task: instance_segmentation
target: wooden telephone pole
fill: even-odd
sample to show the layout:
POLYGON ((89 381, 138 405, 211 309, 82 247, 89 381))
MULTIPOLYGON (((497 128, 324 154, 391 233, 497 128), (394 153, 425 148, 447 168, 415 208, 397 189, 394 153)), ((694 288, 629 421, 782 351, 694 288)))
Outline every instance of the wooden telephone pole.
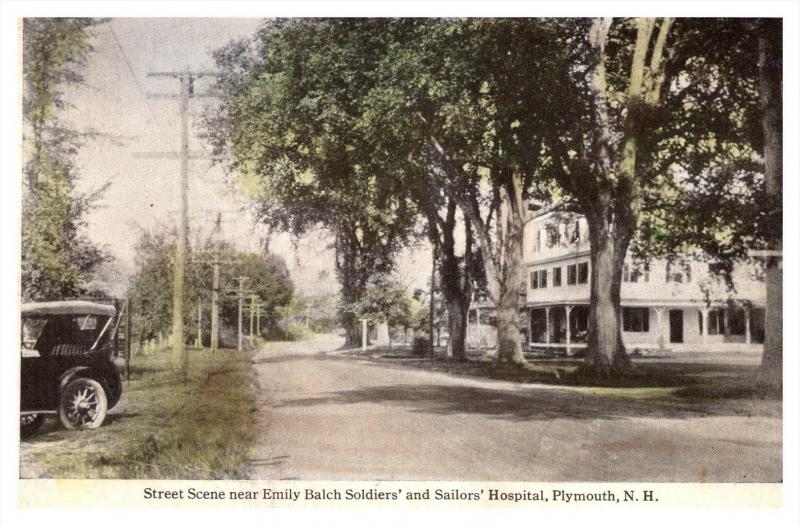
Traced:
POLYGON ((248 314, 250 318, 249 334, 251 339, 255 336, 261 336, 261 325, 260 321, 263 314, 263 310, 264 304, 257 295, 253 293, 249 296, 250 301, 249 305, 244 305, 245 314, 248 314))
POLYGON ((211 341, 210 346, 212 355, 219 349, 219 304, 220 282, 220 269, 222 265, 232 265, 237 263, 238 261, 234 259, 221 259, 220 252, 213 252, 192 258, 191 262, 198 264, 207 264, 212 266, 213 273, 212 280, 211 324, 211 341))
POLYGON ((246 293, 252 292, 243 288, 244 281, 248 280, 248 277, 240 276, 233 279, 238 282, 238 289, 234 290, 237 294, 238 298, 238 351, 242 352, 243 334, 243 324, 242 320, 243 310, 243 303, 246 293))
POLYGON ((191 155, 189 149, 189 100, 198 97, 213 97, 213 94, 196 94, 194 88, 195 80, 202 77, 219 76, 216 72, 187 71, 177 72, 149 72, 147 78, 172 78, 180 81, 180 94, 148 94, 148 98, 160 98, 179 99, 180 133, 180 152, 159 152, 139 154, 139 158, 180 159, 180 214, 174 262, 173 283, 173 304, 172 335, 173 363, 185 369, 187 356, 184 345, 184 327, 183 316, 184 294, 185 264, 188 241, 188 163, 191 158, 202 158, 202 155, 191 155))

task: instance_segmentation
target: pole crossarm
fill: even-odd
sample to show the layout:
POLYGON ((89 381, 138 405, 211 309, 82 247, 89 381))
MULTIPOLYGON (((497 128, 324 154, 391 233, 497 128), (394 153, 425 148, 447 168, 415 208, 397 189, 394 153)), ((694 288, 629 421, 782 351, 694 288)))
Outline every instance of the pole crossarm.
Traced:
MULTIPOLYGON (((133 158, 146 159, 169 159, 176 160, 184 158, 184 154, 181 152, 138 152, 133 154, 133 158)), ((206 159, 211 159, 212 157, 201 152, 190 152, 186 154, 185 158, 193 160, 206 159)))
MULTIPOLYGON (((182 97, 179 95, 167 93, 161 93, 149 92, 145 94, 147 99, 155 100, 160 99, 179 99, 182 97)), ((191 95, 191 98, 221 98, 221 94, 209 93, 195 93, 191 95)))
POLYGON ((220 270, 221 266, 237 264, 239 261, 235 257, 222 259, 223 252, 199 252, 189 257, 189 264, 202 264, 209 265, 213 268, 212 285, 211 326, 211 353, 215 353, 219 346, 219 314, 220 270))
POLYGON ((172 78, 197 78, 207 76, 221 76, 223 73, 212 71, 190 71, 178 71, 156 72, 148 72, 146 77, 151 78, 163 77, 172 78))

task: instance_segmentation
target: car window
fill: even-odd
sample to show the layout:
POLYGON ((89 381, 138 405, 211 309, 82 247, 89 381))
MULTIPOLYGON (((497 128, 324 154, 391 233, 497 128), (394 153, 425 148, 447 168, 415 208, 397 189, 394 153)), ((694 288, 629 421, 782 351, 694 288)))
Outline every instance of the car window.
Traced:
POLYGON ((83 316, 79 316, 75 318, 76 323, 81 331, 96 330, 97 326, 97 317, 93 315, 85 315, 83 316))
POLYGON ((21 339, 22 338, 21 344, 22 352, 24 357, 38 357, 40 354, 34 348, 39 338, 46 323, 46 320, 42 318, 29 318, 22 321, 21 339))

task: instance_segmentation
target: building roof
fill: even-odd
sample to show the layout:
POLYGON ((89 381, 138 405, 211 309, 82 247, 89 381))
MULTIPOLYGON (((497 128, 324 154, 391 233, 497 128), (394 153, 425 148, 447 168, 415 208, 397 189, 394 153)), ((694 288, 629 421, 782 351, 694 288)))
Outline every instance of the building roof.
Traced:
POLYGON ((22 315, 86 315, 88 314, 112 316, 116 313, 115 307, 111 305, 101 304, 88 301, 64 301, 44 302, 26 303, 22 305, 22 315))

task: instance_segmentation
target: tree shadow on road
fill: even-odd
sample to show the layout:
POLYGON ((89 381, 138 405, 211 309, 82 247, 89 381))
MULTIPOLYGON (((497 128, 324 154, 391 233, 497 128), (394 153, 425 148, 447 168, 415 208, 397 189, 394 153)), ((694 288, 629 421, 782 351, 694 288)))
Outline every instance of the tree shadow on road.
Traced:
POLYGON ((709 416, 734 415, 780 417, 780 405, 776 402, 731 400, 702 403, 685 403, 669 396, 637 399, 625 398, 593 392, 584 393, 571 391, 539 389, 526 392, 514 392, 469 386, 421 385, 393 385, 334 392, 324 396, 300 399, 282 402, 278 407, 306 407, 322 404, 342 404, 377 403, 395 406, 416 412, 444 415, 459 414, 473 414, 516 421, 547 420, 565 418, 581 420, 600 419, 608 420, 635 417, 684 419, 709 416))

